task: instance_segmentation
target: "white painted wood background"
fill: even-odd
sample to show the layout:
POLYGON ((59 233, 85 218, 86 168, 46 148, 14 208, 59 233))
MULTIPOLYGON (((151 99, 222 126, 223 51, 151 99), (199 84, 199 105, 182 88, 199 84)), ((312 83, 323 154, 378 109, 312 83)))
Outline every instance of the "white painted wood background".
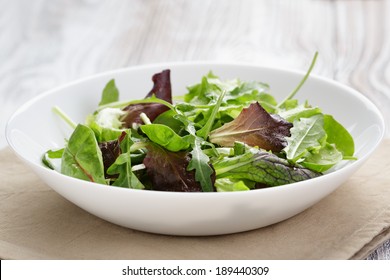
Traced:
MULTIPOLYGON (((238 0, 116 0, 110 1, 86 0, 82 1, 70 0, 0 0, 0 112, 0 148, 6 146, 4 130, 7 119, 20 105, 42 92, 86 76, 113 69, 136 65, 172 61, 182 61, 201 60, 246 62, 305 70, 315 51, 319 51, 319 58, 313 72, 342 82, 360 91, 374 102, 382 112, 389 127, 390 117, 390 0, 345 0, 341 1, 321 0, 284 1, 238 0)), ((369 259, 390 259, 390 241, 371 254, 369 259)), ((390 136, 388 127, 386 137, 390 136)))

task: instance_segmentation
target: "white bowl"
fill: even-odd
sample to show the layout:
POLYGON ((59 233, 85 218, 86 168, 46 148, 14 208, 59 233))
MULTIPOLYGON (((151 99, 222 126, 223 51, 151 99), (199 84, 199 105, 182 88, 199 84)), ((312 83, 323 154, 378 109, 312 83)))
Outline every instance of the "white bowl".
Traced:
POLYGON ((305 73, 301 72, 261 67, 252 65, 213 63, 173 63, 129 68, 110 72, 83 79, 40 95, 23 106, 10 118, 6 130, 7 140, 18 156, 27 163, 40 178, 63 197, 89 212, 103 219, 122 226, 148 232, 178 235, 213 235, 233 233, 260 228, 289 218, 303 211, 328 195, 349 178, 362 164, 379 144, 384 134, 384 120, 376 107, 360 93, 339 83, 312 74, 296 97, 302 101, 307 100, 314 106, 319 106, 324 112, 332 115, 348 129, 354 138, 358 160, 334 168, 332 172, 317 178, 278 187, 241 192, 227 193, 180 193, 138 190, 109 187, 65 176, 45 167, 41 163, 41 157, 46 150, 63 147, 65 138, 71 134, 52 112, 52 107, 57 105, 75 121, 84 122, 87 114, 94 111, 99 101, 102 90, 110 79, 115 78, 122 99, 143 98, 152 86, 151 78, 153 74, 164 69, 171 69, 173 94, 180 95, 186 93, 186 86, 199 82, 202 76, 211 70, 223 79, 239 78, 243 80, 254 80, 269 83, 273 95, 280 101, 296 86, 305 73))

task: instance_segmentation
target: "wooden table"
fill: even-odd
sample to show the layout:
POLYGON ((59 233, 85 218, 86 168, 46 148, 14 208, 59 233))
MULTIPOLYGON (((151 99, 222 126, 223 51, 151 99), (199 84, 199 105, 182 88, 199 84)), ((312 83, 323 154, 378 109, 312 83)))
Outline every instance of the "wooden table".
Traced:
MULTIPOLYGON (((309 0, 297 1, 221 0, 165 0, 135 0, 99 1, 95 0, 73 1, 62 0, 54 1, 42 0, 38 1, 20 0, 12 1, 0 0, 0 109, 0 147, 5 147, 4 128, 9 115, 22 104, 40 93, 79 78, 108 70, 136 65, 172 61, 189 61, 194 60, 246 62, 305 70, 315 51, 319 51, 319 58, 313 72, 339 81, 360 91, 374 102, 384 115, 387 125, 386 137, 390 137, 390 1, 341 1, 309 0)), ((390 259, 390 240, 371 255, 368 259, 390 259)))

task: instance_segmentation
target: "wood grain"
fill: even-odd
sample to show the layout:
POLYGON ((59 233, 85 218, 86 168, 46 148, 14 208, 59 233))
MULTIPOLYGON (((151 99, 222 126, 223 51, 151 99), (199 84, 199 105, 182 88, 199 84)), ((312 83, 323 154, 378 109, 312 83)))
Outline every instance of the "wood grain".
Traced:
MULTIPOLYGON (((182 61, 201 60, 246 62, 305 70, 314 52, 319 51, 320 56, 314 72, 341 82, 356 89, 373 101, 383 113, 387 126, 386 136, 390 137, 390 1, 381 0, 363 1, 332 1, 310 0, 297 1, 219 0, 176 0, 160 1, 156 0, 76 1, 20 0, 12 1, 0 0, 0 107, 0 147, 5 146, 4 128, 7 120, 13 111, 28 100, 42 92, 76 79, 107 70, 135 65, 171 61, 182 61)), ((371 255, 371 259, 389 259, 390 241, 371 255)))

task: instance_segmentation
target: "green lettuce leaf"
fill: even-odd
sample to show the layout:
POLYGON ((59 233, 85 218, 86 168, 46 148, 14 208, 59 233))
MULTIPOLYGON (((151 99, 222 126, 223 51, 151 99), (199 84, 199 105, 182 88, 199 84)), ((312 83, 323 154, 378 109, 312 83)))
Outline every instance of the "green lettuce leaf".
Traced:
POLYGON ((297 165, 290 165, 288 161, 281 158, 271 153, 259 150, 253 148, 245 154, 231 157, 226 157, 213 162, 213 166, 215 170, 217 179, 226 178, 237 180, 249 180, 269 186, 277 186, 301 181, 320 176, 321 174, 302 167, 297 165))
POLYGON ((298 120, 301 118, 308 118, 310 117, 321 113, 321 110, 317 107, 311 107, 306 104, 301 104, 287 110, 282 110, 277 113, 283 118, 290 122, 293 122, 298 120))
POLYGON ((342 153, 336 148, 334 144, 327 143, 326 145, 317 151, 310 152, 306 155, 305 160, 300 164, 303 166, 312 170, 319 172, 325 172, 336 164, 342 161, 343 157, 342 153))
POLYGON ((322 114, 318 114, 308 118, 301 118, 300 120, 296 120, 293 124, 293 126, 290 131, 291 132, 291 136, 287 138, 288 144, 283 150, 286 154, 288 160, 292 162, 296 162, 302 158, 305 157, 308 152, 315 150, 319 150, 325 143, 326 137, 326 133, 323 127, 324 123, 324 118, 322 114))
POLYGON ((65 148, 62 156, 61 171, 62 174, 77 178, 102 184, 106 184, 102 155, 93 131, 85 125, 79 124, 72 134, 65 148))
POLYGON ((354 141, 351 135, 340 123, 335 120, 333 116, 329 115, 324 115, 324 128, 327 134, 327 142, 334 144, 341 153, 345 156, 354 156, 354 141))
POLYGON ((227 178, 220 178, 215 181, 215 187, 218 193, 219 192, 223 192, 242 191, 247 191, 251 189, 246 185, 244 181, 240 180, 234 180, 227 178))

